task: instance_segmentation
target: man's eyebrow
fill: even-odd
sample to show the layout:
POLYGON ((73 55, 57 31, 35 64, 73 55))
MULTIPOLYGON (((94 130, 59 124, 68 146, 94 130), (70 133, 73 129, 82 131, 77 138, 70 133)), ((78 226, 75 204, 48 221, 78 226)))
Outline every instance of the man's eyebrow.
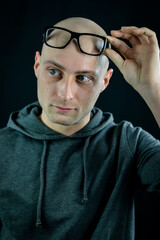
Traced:
POLYGON ((46 60, 45 59, 44 64, 51 64, 57 67, 63 69, 61 70, 65 70, 65 67, 54 61, 50 60, 46 60))
MULTIPOLYGON (((51 64, 63 70, 66 70, 66 68, 60 64, 52 60, 46 60, 45 59, 44 64, 51 64)), ((97 77, 97 73, 95 71, 91 70, 81 70, 83 71, 80 70, 78 71, 76 71, 75 74, 91 74, 95 77, 97 77)))
POLYGON ((89 70, 81 70, 83 71, 78 71, 74 73, 81 75, 79 74, 90 74, 94 76, 95 77, 97 77, 97 73, 95 71, 89 70))

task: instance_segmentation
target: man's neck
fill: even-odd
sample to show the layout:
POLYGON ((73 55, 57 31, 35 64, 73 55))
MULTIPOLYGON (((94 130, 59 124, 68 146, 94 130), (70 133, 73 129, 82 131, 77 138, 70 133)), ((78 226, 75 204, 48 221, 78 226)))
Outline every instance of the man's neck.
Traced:
POLYGON ((43 123, 48 127, 54 131, 58 132, 66 136, 70 136, 77 132, 81 129, 87 125, 90 120, 90 114, 87 115, 84 119, 77 123, 72 125, 66 126, 64 125, 51 122, 45 115, 41 114, 39 117, 39 118, 41 121, 43 123))

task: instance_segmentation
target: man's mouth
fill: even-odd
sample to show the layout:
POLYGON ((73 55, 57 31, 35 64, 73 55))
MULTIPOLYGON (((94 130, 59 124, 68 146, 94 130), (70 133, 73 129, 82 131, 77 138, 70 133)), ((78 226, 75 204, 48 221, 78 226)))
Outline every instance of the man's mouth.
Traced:
POLYGON ((66 108, 59 106, 55 106, 56 109, 60 112, 67 113, 73 110, 73 108, 66 108))

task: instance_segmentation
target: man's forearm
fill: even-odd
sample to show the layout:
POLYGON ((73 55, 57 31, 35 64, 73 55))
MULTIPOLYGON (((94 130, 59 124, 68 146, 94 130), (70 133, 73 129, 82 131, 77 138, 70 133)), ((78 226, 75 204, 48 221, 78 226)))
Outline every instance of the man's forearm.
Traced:
POLYGON ((143 98, 149 107, 153 114, 159 127, 160 127, 160 83, 156 84, 158 85, 148 87, 147 85, 147 87, 143 87, 143 89, 142 93, 139 94, 143 97, 143 98))

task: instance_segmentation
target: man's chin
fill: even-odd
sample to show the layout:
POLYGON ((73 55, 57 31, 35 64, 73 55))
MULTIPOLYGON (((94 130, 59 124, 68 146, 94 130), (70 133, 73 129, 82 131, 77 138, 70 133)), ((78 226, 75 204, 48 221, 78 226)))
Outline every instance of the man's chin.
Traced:
POLYGON ((54 124, 65 126, 70 126, 74 125, 78 123, 78 120, 68 119, 54 119, 56 118, 52 119, 54 118, 49 118, 50 121, 54 124))

